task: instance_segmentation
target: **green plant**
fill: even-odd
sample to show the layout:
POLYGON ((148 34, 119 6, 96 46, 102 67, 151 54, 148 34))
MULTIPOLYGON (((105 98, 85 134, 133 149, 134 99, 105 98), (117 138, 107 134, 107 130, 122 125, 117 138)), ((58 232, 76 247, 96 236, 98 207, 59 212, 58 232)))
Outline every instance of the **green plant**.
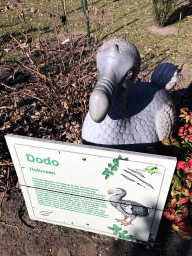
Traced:
POLYGON ((191 221, 192 213, 192 205, 191 207, 192 199, 192 139, 192 122, 192 113, 186 107, 180 110, 180 117, 182 122, 186 122, 187 123, 179 128, 178 136, 180 137, 180 143, 176 139, 172 137, 169 139, 163 140, 163 144, 169 146, 175 146, 180 151, 181 159, 177 162, 176 169, 175 173, 172 180, 171 192, 167 203, 165 208, 164 217, 172 221, 174 229, 181 232, 184 237, 188 239, 192 239, 192 225, 191 221))
POLYGON ((175 4, 175 0, 153 0, 153 11, 155 16, 155 20, 159 26, 165 26, 165 25, 168 20, 168 19, 172 13, 174 9, 175 4))
POLYGON ((65 233, 69 233, 71 230, 71 228, 64 226, 55 225, 54 227, 57 232, 61 234, 65 233))
POLYGON ((175 66, 176 56, 178 44, 179 33, 180 29, 180 24, 182 15, 182 11, 180 14, 179 23, 178 31, 177 40, 175 54, 174 64, 175 66))

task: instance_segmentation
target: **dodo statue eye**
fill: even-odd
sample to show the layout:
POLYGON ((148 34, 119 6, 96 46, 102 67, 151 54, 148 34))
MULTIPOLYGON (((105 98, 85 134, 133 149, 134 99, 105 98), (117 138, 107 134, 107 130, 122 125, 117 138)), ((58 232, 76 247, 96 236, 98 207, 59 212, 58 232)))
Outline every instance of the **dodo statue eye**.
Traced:
POLYGON ((127 76, 131 77, 133 74, 133 69, 131 69, 127 72, 126 76, 127 76))

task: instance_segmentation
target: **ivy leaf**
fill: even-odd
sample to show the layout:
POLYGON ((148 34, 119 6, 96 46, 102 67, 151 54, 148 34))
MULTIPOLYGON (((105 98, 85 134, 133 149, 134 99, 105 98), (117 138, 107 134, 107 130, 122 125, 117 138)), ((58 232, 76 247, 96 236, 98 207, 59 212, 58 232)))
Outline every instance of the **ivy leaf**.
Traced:
POLYGON ((114 228, 112 227, 106 227, 109 229, 113 231, 114 231, 114 228))
POLYGON ((102 175, 106 175, 110 173, 110 170, 107 168, 105 168, 105 170, 102 174, 102 175))
POLYGON ((108 173, 105 178, 107 180, 110 176, 108 173))
POLYGON ((120 163, 119 162, 119 160, 117 159, 113 159, 113 163, 116 164, 120 163))
POLYGON ((120 154, 117 159, 122 160, 128 161, 128 158, 122 158, 122 156, 120 154))
POLYGON ((190 197, 184 197, 186 198, 182 198, 175 204, 183 204, 187 202, 188 202, 189 198, 190 197))
POLYGON ((116 224, 113 224, 113 226, 115 229, 119 229, 120 232, 122 229, 123 228, 119 228, 116 224))
POLYGON ((132 235, 127 235, 125 239, 128 240, 130 240, 132 237, 132 235))
POLYGON ((118 168, 115 164, 111 169, 111 171, 117 171, 118 169, 118 168))
POLYGON ((112 168, 113 165, 110 163, 108 165, 109 168, 112 168))
POLYGON ((123 239, 126 239, 126 237, 123 233, 119 232, 119 237, 123 239))
POLYGON ((113 224, 113 230, 114 230, 113 234, 115 235, 119 234, 117 233, 123 229, 121 227, 120 229, 117 225, 113 224))

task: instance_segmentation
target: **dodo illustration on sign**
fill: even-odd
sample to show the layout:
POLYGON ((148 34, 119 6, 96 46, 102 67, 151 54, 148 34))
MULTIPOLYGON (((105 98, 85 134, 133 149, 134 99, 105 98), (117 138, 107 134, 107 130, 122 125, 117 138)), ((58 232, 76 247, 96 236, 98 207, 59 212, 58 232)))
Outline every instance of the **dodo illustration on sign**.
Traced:
POLYGON ((153 210, 152 207, 147 207, 137 202, 129 200, 122 200, 126 195, 127 194, 125 189, 121 188, 117 188, 114 190, 115 189, 110 189, 106 192, 113 195, 109 198, 109 200, 112 206, 116 208, 119 212, 123 213, 124 217, 124 220, 116 219, 117 222, 121 222, 121 224, 125 226, 132 225, 132 221, 136 219, 136 217, 145 217, 149 215, 153 210), (127 222, 126 218, 127 220, 128 217, 130 220, 131 221, 127 222))

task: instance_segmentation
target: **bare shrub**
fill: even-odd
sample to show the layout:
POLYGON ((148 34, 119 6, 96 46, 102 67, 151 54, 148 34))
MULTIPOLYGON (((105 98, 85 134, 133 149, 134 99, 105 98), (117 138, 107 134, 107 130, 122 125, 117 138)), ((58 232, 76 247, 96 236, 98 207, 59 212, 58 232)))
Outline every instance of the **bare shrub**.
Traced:
POLYGON ((165 26, 168 19, 172 13, 174 9, 176 1, 174 0, 153 0, 153 8, 154 16, 155 20, 158 25, 159 26, 163 27, 165 26))

